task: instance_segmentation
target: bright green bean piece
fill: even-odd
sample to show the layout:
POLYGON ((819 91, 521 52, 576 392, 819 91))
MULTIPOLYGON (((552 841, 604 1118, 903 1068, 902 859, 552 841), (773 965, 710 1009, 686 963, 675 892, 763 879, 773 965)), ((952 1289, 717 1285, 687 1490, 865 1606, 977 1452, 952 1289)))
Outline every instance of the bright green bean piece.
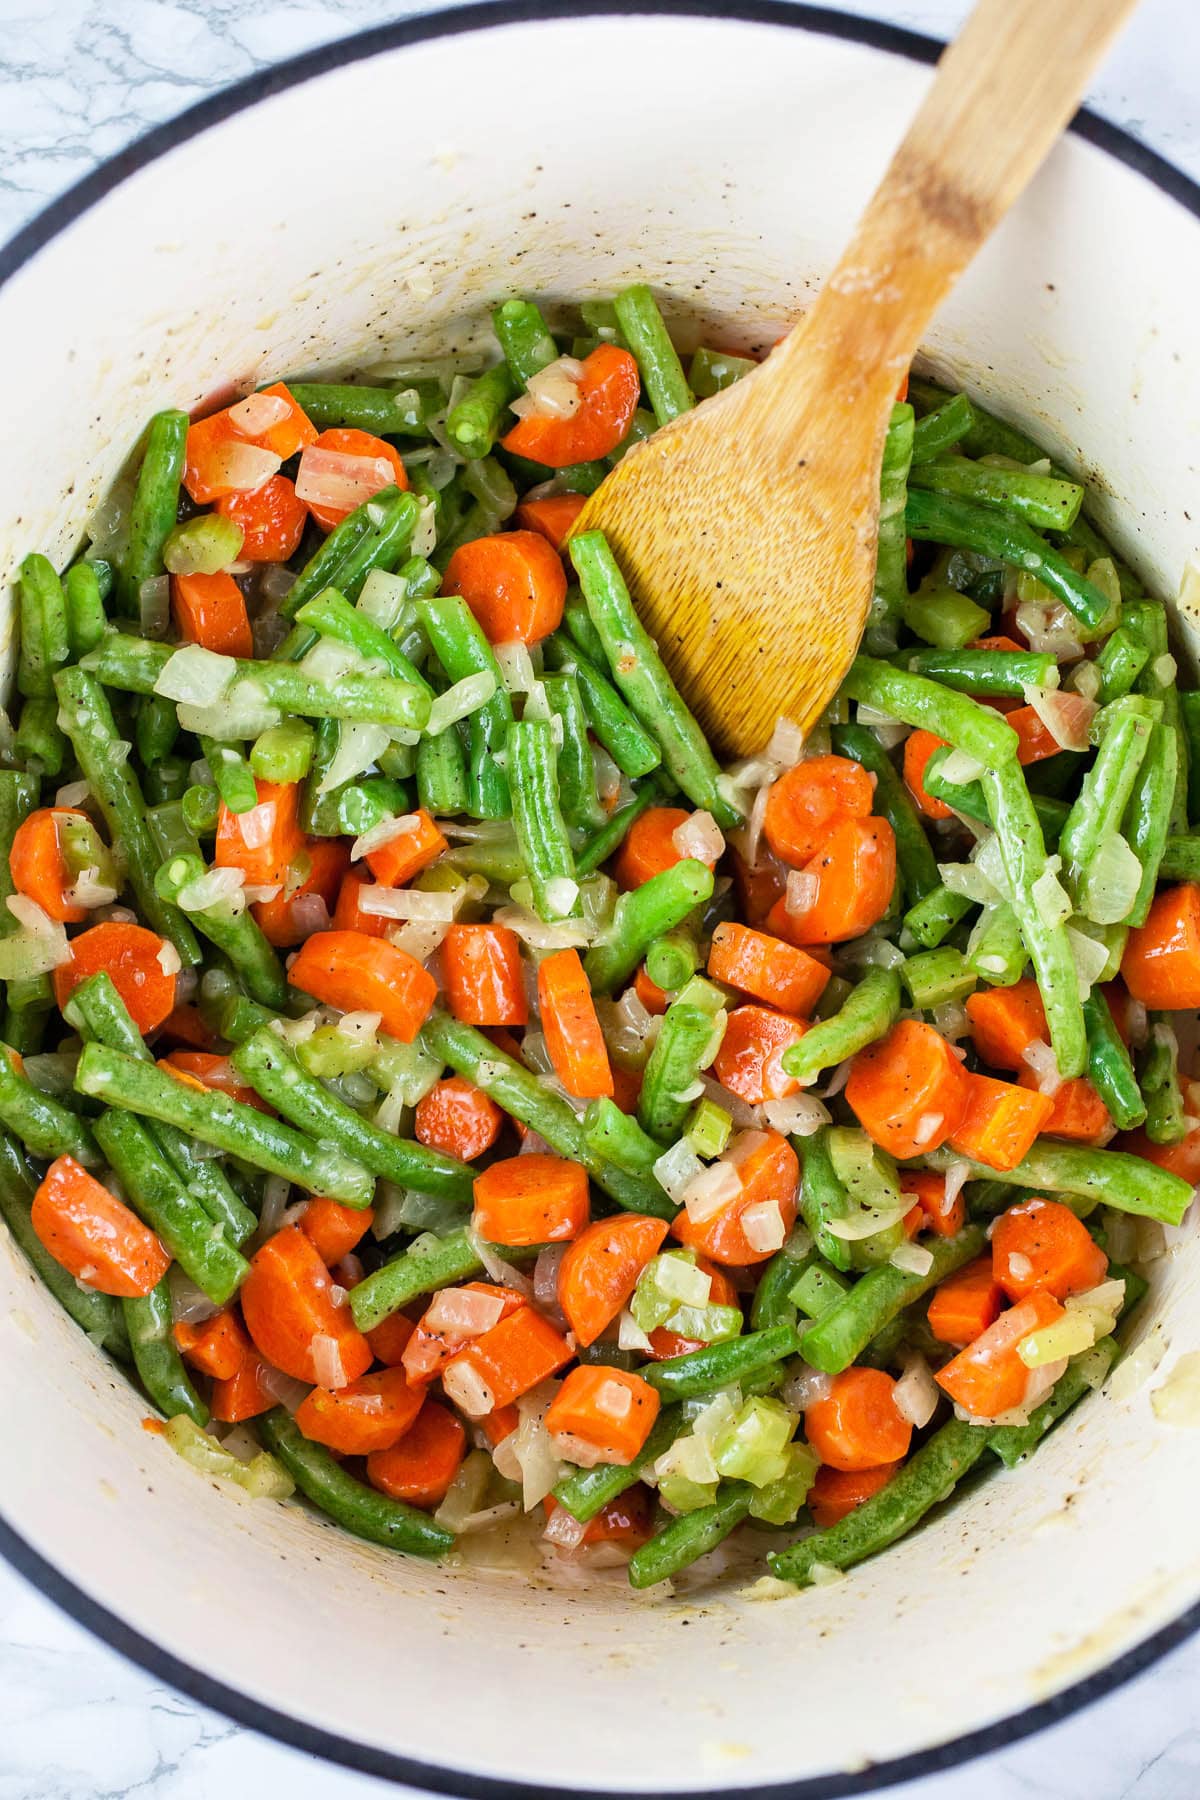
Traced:
MULTIPOLYGON (((971 1164, 975 1177, 1039 1192, 1052 1192, 1094 1204, 1102 1203, 1123 1212, 1153 1218, 1164 1224, 1179 1224, 1190 1202, 1191 1188, 1183 1178, 1129 1153, 1053 1142, 1039 1139, 1024 1159, 1011 1170, 1000 1171, 981 1164, 971 1164)), ((950 1161, 965 1160, 940 1149, 926 1157, 931 1166, 944 1170, 950 1161)))
POLYGON ((1146 1118, 1146 1108, 1128 1050, 1118 1032, 1106 999, 1100 988, 1093 987, 1083 1007, 1088 1039, 1088 1075, 1119 1130, 1132 1130, 1146 1118))
POLYGON ((477 459, 488 455, 502 431, 504 417, 510 403, 520 391, 520 385, 505 361, 501 362, 477 377, 471 382, 463 396, 447 415, 446 432, 454 449, 464 458, 477 459))
POLYGON ((617 321, 626 343, 638 362, 644 388, 659 426, 694 407, 694 399, 658 306, 650 289, 644 284, 634 284, 618 295, 614 302, 617 321))
POLYGON ((960 393, 952 396, 917 420, 914 430, 913 459, 915 463, 929 462, 955 446, 971 429, 974 422, 973 408, 967 396, 960 393))
POLYGON ((311 766, 314 741, 314 728, 302 719, 292 718, 260 734, 250 750, 249 765, 255 777, 264 781, 279 784, 290 784, 304 779, 311 766))
POLYGON ((491 673, 497 685, 490 699, 469 716, 468 810, 474 817, 502 819, 511 816, 511 798, 506 773, 496 758, 506 750, 509 725, 513 722, 512 708, 492 649, 469 608, 460 597, 423 598, 417 602, 418 613, 433 649, 449 680, 455 682, 479 673, 491 673))
POLYGON ((580 1523, 587 1523, 607 1505, 629 1489, 671 1445, 681 1429, 682 1417, 680 1408, 669 1406, 661 1410, 640 1452, 629 1465, 599 1464, 589 1469, 580 1468, 563 1478, 553 1490, 555 1499, 580 1523))
POLYGON ((253 771, 248 761, 234 745, 220 743, 208 736, 200 736, 200 744, 217 792, 228 812, 239 815, 252 810, 258 803, 257 787, 253 771))
POLYGON ((62 580, 71 659, 77 659, 95 646, 103 635, 107 625, 103 598, 95 564, 82 559, 71 566, 62 580))
POLYGON ((55 672, 67 662, 70 655, 67 620, 63 591, 57 575, 46 557, 35 553, 26 557, 19 568, 18 593, 20 647, 17 674, 18 691, 27 696, 46 697, 52 695, 55 672))
POLYGON ((759 365, 752 359, 739 356, 701 346, 693 353, 689 368, 689 383, 697 399, 708 398, 732 385, 752 372, 759 365))
POLYGON ((713 1549, 745 1519, 757 1490, 745 1483, 722 1484, 717 1500, 710 1505, 674 1519, 634 1553, 630 1560, 628 1572, 630 1584, 636 1589, 645 1589, 669 1578, 713 1549))
MULTIPOLYGON (((176 521, 189 421, 186 412, 169 410, 157 413, 151 421, 130 512, 128 544, 120 567, 117 585, 117 611, 149 624, 151 615, 144 602, 144 583, 163 575, 162 549, 176 521)), ((162 625, 155 633, 161 635, 162 625)))
POLYGON ((67 741, 58 724, 58 702, 52 693, 47 696, 30 696, 23 701, 13 743, 13 755, 25 766, 49 779, 58 778, 66 764, 67 741))
POLYGON ((0 1046, 0 1123, 15 1134, 32 1155, 48 1162, 67 1154, 86 1168, 95 1168, 102 1160, 91 1131, 78 1115, 48 1094, 44 1094, 16 1069, 11 1054, 4 1046, 0 1046))
POLYGON ((451 1549, 455 1541, 453 1533, 436 1523, 429 1514, 379 1492, 349 1473, 324 1446, 305 1438, 285 1408, 275 1408, 255 1421, 266 1447, 277 1457, 304 1497, 351 1534, 381 1546, 411 1554, 436 1557, 451 1549))
MULTIPOLYGON (((252 998, 267 1006, 282 1008, 288 997, 287 979, 279 957, 244 901, 239 911, 232 899, 222 895, 201 906, 188 905, 187 914, 197 929, 228 957, 252 998)), ((155 882, 161 898, 174 903, 189 898, 189 891, 209 874, 207 866, 199 856, 182 855, 160 865, 155 882)))
POLYGON ((1145 1133, 1153 1144, 1167 1145, 1179 1142, 1189 1133, 1178 1071, 1178 1041, 1169 1015, 1155 1011, 1149 1015, 1150 1028, 1147 1042, 1138 1062, 1138 1081, 1146 1105, 1145 1133))
MULTIPOLYGON (((659 747, 618 694, 597 662, 559 631, 544 640, 543 650, 547 666, 575 677, 588 723, 597 738, 624 774, 635 780, 659 767, 663 759, 659 747)), ((603 661, 603 646, 597 646, 603 661)))
POLYGON ((916 728, 926 729, 987 766, 1016 759, 1018 740, 1014 731, 997 712, 937 683, 875 658, 859 655, 843 683, 842 692, 850 699, 887 713, 916 728))
POLYGON ((692 1092, 700 1072, 712 1055, 715 1021, 710 1013, 679 999, 669 1006, 645 1069, 638 1102, 638 1115, 643 1128, 665 1146, 680 1135, 692 1102, 692 1092))
POLYGON ((1164 720, 1151 728, 1150 740, 1131 792, 1124 819, 1124 835, 1142 866, 1142 876, 1135 898, 1123 921, 1131 926, 1144 925, 1154 898, 1162 857, 1171 829, 1179 783, 1179 749, 1181 738, 1177 729, 1164 720))
POLYGON ((1029 525, 1020 520, 971 501, 913 488, 909 492, 906 520, 908 534, 915 539, 973 551, 993 557, 1035 576, 1088 627, 1095 629, 1108 617, 1111 604, 1109 596, 1079 573, 1061 552, 1055 549, 1029 525))
POLYGON ((800 1041, 786 1049, 781 1060, 784 1072, 805 1085, 809 1085, 826 1069, 834 1066, 886 1035, 899 1016, 901 1005, 901 985, 898 970, 879 966, 870 968, 835 1015, 811 1027, 800 1041))
POLYGON ((796 1333, 790 1324, 782 1323, 765 1330, 707 1345, 701 1349, 642 1367, 639 1372, 666 1400, 685 1400, 726 1386, 796 1354, 796 1333))
POLYGON ((581 879, 592 873, 616 853, 637 818, 662 798, 654 785, 648 785, 627 805, 616 810, 602 826, 585 840, 576 853, 576 875, 581 879))
POLYGON ((1031 651, 1015 652, 962 648, 955 650, 934 649, 904 654, 904 665, 912 672, 968 694, 1022 698, 1026 686, 1049 686, 1057 664, 1050 655, 1031 651))
POLYGON ((110 1296, 85 1288, 48 1252, 33 1228, 30 1214, 38 1179, 29 1168, 23 1150, 6 1135, 0 1132, 0 1216, 31 1267, 61 1307, 97 1345, 121 1361, 129 1361, 131 1351, 120 1303, 110 1296))
POLYGON ((562 723, 562 742, 557 751, 557 783, 563 820, 567 826, 586 831, 597 829, 607 821, 607 815, 596 791, 595 763, 588 735, 588 719, 577 679, 573 674, 561 673, 543 678, 543 688, 552 712, 562 723))
POLYGON ((905 402, 893 405, 882 456, 875 584, 867 631, 867 642, 872 648, 886 651, 895 648, 897 627, 903 605, 908 596, 905 509, 914 435, 914 409, 905 402))
POLYGON ((916 1275, 883 1263, 864 1274, 838 1302, 800 1336, 800 1353, 811 1365, 831 1375, 840 1372, 855 1362, 870 1341, 906 1308, 924 1296, 946 1276, 978 1256, 986 1242, 983 1226, 969 1225, 953 1237, 933 1240, 927 1246, 934 1261, 926 1275, 916 1275))
POLYGON ((936 948, 973 908, 971 901, 939 884, 908 910, 904 917, 904 926, 916 942, 926 948, 936 948))
POLYGON ((421 1240, 357 1284, 351 1293, 350 1305, 354 1321, 360 1331, 369 1331, 412 1299, 479 1274, 483 1267, 474 1235, 464 1228, 438 1241, 421 1240))
POLYGON ((399 388, 341 383, 291 382, 287 384, 294 399, 319 431, 334 428, 360 429, 378 436, 428 437, 428 417, 441 411, 444 402, 440 385, 434 381, 412 381, 399 388))
POLYGON ((121 1303, 135 1367, 150 1400, 166 1418, 183 1412, 203 1430, 209 1419, 209 1411, 198 1395, 187 1373, 174 1341, 172 1305, 169 1285, 164 1277, 150 1293, 142 1297, 125 1299, 121 1303))
POLYGON ((961 456, 946 456, 913 467, 909 484, 938 494, 956 496, 1012 515, 1037 528, 1059 532, 1067 530, 1079 513, 1084 491, 1080 484, 1064 482, 1052 476, 976 462, 961 456))
POLYGON ((692 911, 712 896, 713 874, 703 863, 686 858, 618 898, 613 922, 606 934, 586 954, 584 966, 594 993, 609 993, 633 972, 651 943, 679 925, 692 911))
POLYGON ((578 885, 571 843, 560 807, 555 747, 549 723, 539 720, 527 720, 509 724, 506 743, 506 766, 517 846, 532 887, 534 908, 540 918, 551 923, 575 914, 579 911, 578 885))
POLYGON ((493 311, 492 324, 510 372, 520 386, 525 388, 534 375, 557 360, 559 351, 539 310, 532 302, 511 298, 493 311))

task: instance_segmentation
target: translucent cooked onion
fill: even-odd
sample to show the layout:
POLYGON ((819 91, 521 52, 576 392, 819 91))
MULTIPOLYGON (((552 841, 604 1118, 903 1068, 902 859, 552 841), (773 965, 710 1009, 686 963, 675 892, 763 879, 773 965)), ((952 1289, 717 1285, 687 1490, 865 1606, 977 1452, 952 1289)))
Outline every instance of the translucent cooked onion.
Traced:
POLYGON ((1024 602, 1016 610, 1016 625, 1034 651, 1053 655, 1058 663, 1076 661, 1084 655, 1085 647, 1078 631, 1078 622, 1068 608, 1060 603, 1048 606, 1024 602))
POLYGON ((719 1160, 703 1168, 685 1187, 682 1194, 682 1201, 690 1221, 695 1224, 701 1224, 713 1217, 741 1193, 741 1182, 736 1170, 727 1162, 719 1160))
POLYGON ((687 1190, 703 1173, 704 1166, 685 1139, 680 1139, 658 1158, 653 1166, 653 1173, 659 1184, 677 1204, 682 1204, 687 1190))
POLYGON ((456 915, 456 895, 442 891, 428 891, 412 888, 391 888, 378 883, 362 886, 358 895, 359 910, 365 915, 400 920, 451 923, 456 915))
POLYGON ((675 828, 672 834, 673 845, 682 857, 713 865, 725 852, 725 838, 710 812, 698 811, 691 814, 675 828))
POLYGON ((516 1430, 505 1440, 521 1481, 523 1509, 527 1512, 540 1505, 556 1484, 563 1472, 545 1426, 545 1416, 560 1386, 559 1382, 549 1379, 519 1398, 517 1404, 520 1422, 516 1430))
POLYGON ((501 1256, 494 1247, 472 1230, 469 1234, 469 1240, 486 1272, 492 1281, 521 1293, 529 1300, 534 1296, 532 1282, 517 1268, 501 1256))
POLYGON ((183 911, 195 913, 203 912, 215 906, 229 907, 234 913, 245 909, 244 873, 241 869, 230 867, 213 867, 182 887, 177 896, 177 903, 183 911))
POLYGON ((174 652, 163 667, 154 685, 154 692, 165 698, 200 707, 212 707, 225 695, 238 671, 235 659, 208 650, 197 644, 190 644, 174 652))
POLYGON ((494 1392, 473 1367, 467 1362, 451 1361, 443 1370, 442 1386, 447 1396, 468 1418, 484 1418, 493 1411, 495 1404, 494 1392))
POLYGON ((1085 873, 1086 881, 1084 909, 1087 917, 1097 924, 1119 924, 1128 916, 1138 892, 1143 871, 1141 862, 1123 835, 1113 832, 1101 840, 1090 860, 1085 873))
POLYGON ((777 1201, 767 1200, 748 1207, 741 1214, 740 1223, 747 1242, 752 1249, 764 1256, 772 1254, 782 1247, 787 1234, 783 1216, 777 1201))
POLYGON ((528 646, 519 640, 501 644, 494 647, 494 653, 501 672, 501 677, 505 690, 511 694, 529 694, 538 682, 528 646))
POLYGON ((421 821, 418 815, 411 813, 386 818, 357 838, 351 848, 351 860, 357 861, 390 843, 398 837, 421 831, 421 821))
POLYGON ((967 1160, 956 1160, 948 1165, 944 1171, 945 1189, 945 1208, 951 1207, 972 1175, 972 1166, 967 1160))
POLYGON ((435 737, 459 720, 475 712, 493 697, 496 686, 495 677, 490 671, 481 671, 459 681, 434 698, 425 730, 428 736, 435 737))
POLYGON ((551 1314, 558 1311, 557 1293, 559 1268, 567 1248, 566 1244, 552 1244, 540 1251, 533 1268, 533 1296, 535 1304, 543 1311, 551 1314))
POLYGON ((1058 877, 1062 860, 1056 855, 1047 858, 1046 866, 1043 871, 1031 885, 1030 891, 1034 906, 1041 921, 1048 930, 1054 931, 1070 917, 1072 910, 1071 902, 1058 877))
POLYGON ((1033 1073, 1040 1094, 1054 1095, 1062 1085, 1063 1080, 1052 1046, 1039 1039, 1035 1039, 1022 1051, 1022 1059, 1033 1073))
POLYGON ((210 459, 210 481, 214 487, 239 492, 254 491, 277 474, 282 465, 282 459, 267 449, 238 440, 230 439, 215 446, 210 459))
POLYGON ((310 1346, 317 1383, 322 1388, 336 1390, 346 1385, 348 1380, 342 1357, 339 1340, 329 1334, 315 1333, 310 1342, 310 1346))
POLYGON ((500 1296, 478 1292, 467 1288, 446 1288, 436 1293, 423 1315, 422 1323, 429 1331, 443 1333, 453 1337, 469 1338, 481 1335, 500 1321, 504 1311, 504 1301, 500 1296))
POLYGON ((889 1261, 892 1266, 903 1272, 919 1276, 928 1274, 933 1265, 933 1254, 928 1248, 910 1242, 899 1245, 890 1255, 889 1261))
POLYGON ((922 1429, 932 1418, 938 1406, 941 1394, 933 1375, 924 1357, 914 1353, 905 1360, 903 1371, 892 1391, 892 1399, 898 1413, 917 1429, 922 1429))
POLYGON ((518 418, 565 419, 574 415, 581 403, 580 382, 584 372, 582 363, 571 356, 562 356, 533 375, 526 385, 526 392, 512 401, 512 410, 518 418))
POLYGON ((168 1272, 172 1317, 174 1323, 195 1324, 201 1323, 215 1316, 221 1310, 173 1261, 168 1272))
POLYGON ((909 735, 909 727, 891 715, 860 702, 857 707, 857 722, 871 730, 885 750, 891 750, 909 735))
POLYGON ((983 772, 983 765, 962 750, 952 749, 941 763, 939 773, 948 782, 958 785, 965 785, 979 778, 983 772))
POLYGON ((576 905, 579 895, 579 887, 576 880, 563 876, 553 878, 545 885, 545 897, 547 909, 558 919, 566 917, 576 905))
POLYGON ((643 1354, 649 1353, 653 1347, 649 1337, 636 1322, 630 1312, 626 1309, 619 1314, 617 1342, 619 1349, 634 1351, 643 1354))
POLYGON ((987 873, 977 862, 938 863, 939 875, 943 885, 950 891, 978 904, 993 904, 1003 896, 987 873))
POLYGON ((255 392, 228 408, 228 417, 238 430, 250 438, 258 437, 290 416, 292 408, 281 396, 255 392))
POLYGON ((550 950, 588 946, 592 940, 592 934, 584 922, 572 920, 554 923, 546 923, 522 907, 509 906, 499 908, 494 915, 494 923, 506 926, 525 942, 535 948, 550 950))
POLYGON ((389 486, 396 485, 396 472, 390 458, 358 455, 307 445, 302 453, 295 483, 296 497, 312 506, 351 510, 389 486))
POLYGON ((1026 704, 1032 706, 1038 717, 1061 748, 1077 752, 1086 751, 1090 746, 1089 729, 1098 709, 1097 703, 1078 692, 1055 688, 1027 686, 1023 690, 1026 704))
POLYGON ((791 917, 802 917, 811 911, 817 900, 819 891, 819 877, 814 873, 798 870, 790 870, 787 877, 785 896, 785 909, 791 917))
POLYGON ((337 748, 329 766, 317 784, 317 795, 323 795, 363 774, 378 762, 379 757, 387 750, 391 742, 391 733, 384 726, 363 722, 343 721, 339 731, 337 748))
POLYGON ((831 1115, 822 1102, 814 1096, 801 1093, 786 1099, 767 1101, 761 1107, 761 1113, 769 1127, 785 1136, 809 1136, 831 1121, 831 1115))
POLYGON ((1075 965, 1081 999, 1086 999, 1108 964, 1109 954, 1107 946, 1068 925, 1067 938, 1075 965))
POLYGON ((802 1362, 792 1364, 792 1369, 780 1390, 780 1397, 788 1408, 803 1412, 816 1403, 828 1397, 832 1387, 833 1377, 802 1362))

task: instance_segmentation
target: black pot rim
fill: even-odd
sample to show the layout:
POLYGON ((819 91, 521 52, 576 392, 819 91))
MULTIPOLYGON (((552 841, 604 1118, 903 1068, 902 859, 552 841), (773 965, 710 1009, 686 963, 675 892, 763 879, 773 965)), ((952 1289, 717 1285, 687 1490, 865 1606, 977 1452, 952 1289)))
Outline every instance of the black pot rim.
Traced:
MULTIPOLYGON (((481 0, 474 4, 381 24, 267 67, 202 100, 142 135, 52 201, 0 249, 0 286, 125 179, 184 142, 266 98, 333 70, 390 50, 498 26, 598 16, 649 15, 769 24, 857 43, 926 64, 935 62, 944 45, 936 39, 887 23, 793 0, 481 0)), ((485 1776, 388 1752, 313 1726, 225 1684, 172 1654, 94 1600, 0 1518, 0 1555, 48 1599, 115 1651, 196 1702, 280 1742, 355 1771, 463 1800, 659 1800, 652 1794, 574 1786, 561 1788, 485 1776)), ((856 1771, 736 1788, 680 1791, 673 1800, 830 1800, 879 1790, 936 1773, 1004 1748, 1092 1706, 1200 1631, 1200 1601, 1104 1668, 1049 1698, 953 1740, 856 1771)), ((1069 129, 1131 169, 1200 219, 1200 184, 1132 135, 1084 108, 1069 129)))

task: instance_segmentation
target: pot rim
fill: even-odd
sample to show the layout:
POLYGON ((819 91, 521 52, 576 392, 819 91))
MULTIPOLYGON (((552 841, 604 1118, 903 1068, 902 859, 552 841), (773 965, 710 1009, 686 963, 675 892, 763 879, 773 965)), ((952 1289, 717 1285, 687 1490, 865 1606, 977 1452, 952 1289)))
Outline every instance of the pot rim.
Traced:
MULTIPOLYGON (((68 188, 0 246, 0 289, 45 247, 128 177, 209 128, 279 93, 334 70, 394 49, 500 26, 611 16, 647 15, 781 26, 846 41, 932 65, 945 47, 941 40, 886 22, 796 0, 480 0, 377 25, 265 67, 202 99, 145 133, 68 188)), ((360 1773, 467 1800, 660 1800, 646 1791, 550 1786, 481 1775, 397 1754, 315 1726, 228 1686, 147 1638, 67 1578, 0 1516, 0 1556, 39 1592, 100 1641, 188 1698, 281 1743, 360 1773)), ((869 1769, 734 1788, 681 1790, 672 1800, 825 1800, 871 1792, 938 1773, 1002 1749, 1064 1720, 1112 1693, 1200 1631, 1200 1599, 1170 1622, 1093 1674, 1048 1698, 939 1745, 873 1764, 869 1769)), ((1200 221, 1200 184, 1132 134, 1086 108, 1079 109, 1067 129, 1140 175, 1200 221)))

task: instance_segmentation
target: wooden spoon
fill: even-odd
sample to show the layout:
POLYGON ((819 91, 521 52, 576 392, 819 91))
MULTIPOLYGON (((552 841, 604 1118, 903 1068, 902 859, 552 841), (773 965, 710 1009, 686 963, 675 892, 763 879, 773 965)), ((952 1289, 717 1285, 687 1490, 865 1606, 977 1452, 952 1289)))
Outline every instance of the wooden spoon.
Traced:
POLYGON ((575 529, 605 531, 649 630, 719 755, 751 754, 763 747, 780 715, 808 730, 831 699, 858 646, 872 600, 883 444, 893 400, 936 308, 1048 153, 1076 106, 1089 74, 1136 0, 981 0, 940 60, 932 85, 843 256, 808 313, 758 370, 671 423, 622 460, 589 500, 575 529))

